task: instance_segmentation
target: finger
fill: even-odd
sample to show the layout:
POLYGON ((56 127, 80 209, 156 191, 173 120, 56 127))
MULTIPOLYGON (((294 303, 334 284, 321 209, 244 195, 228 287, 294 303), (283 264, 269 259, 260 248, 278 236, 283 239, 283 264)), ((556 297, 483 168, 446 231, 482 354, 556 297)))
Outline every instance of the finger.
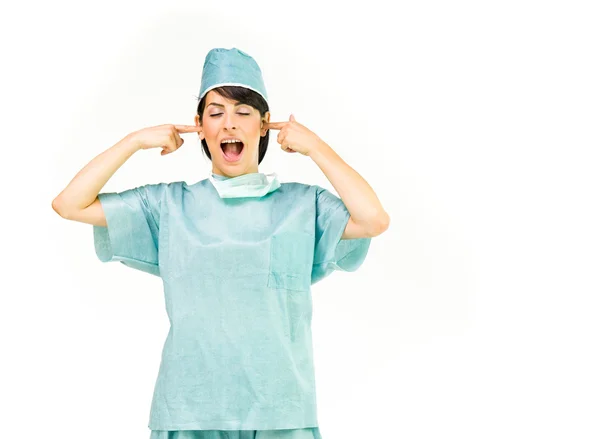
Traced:
POLYGON ((180 133, 187 133, 198 132, 202 130, 202 128, 203 127, 194 125, 195 126, 185 125, 174 125, 176 130, 180 133))
POLYGON ((294 114, 291 114, 289 119, 291 122, 295 122, 296 120, 294 116, 292 115, 294 114))
POLYGON ((268 122, 270 123, 266 123, 266 128, 269 129, 280 129, 284 127, 288 122, 268 122))
POLYGON ((285 135, 283 131, 280 131, 277 137, 277 142, 281 144, 282 144, 285 139, 285 135))
POLYGON ((174 126, 172 130, 171 131, 171 136, 174 142, 174 150, 175 150, 181 147, 184 141, 183 139, 180 135, 180 133, 174 126))
POLYGON ((173 150, 173 151, 178 148, 178 139, 179 137, 176 131, 174 132, 172 132, 170 136, 169 135, 171 142, 167 145, 169 150, 173 150))

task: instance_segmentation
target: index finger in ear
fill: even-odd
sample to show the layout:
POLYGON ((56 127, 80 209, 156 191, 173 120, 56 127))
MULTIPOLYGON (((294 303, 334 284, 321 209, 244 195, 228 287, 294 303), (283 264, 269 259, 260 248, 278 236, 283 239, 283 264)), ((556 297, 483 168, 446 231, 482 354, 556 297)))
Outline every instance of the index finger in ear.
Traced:
POLYGON ((179 125, 175 125, 176 130, 180 133, 187 133, 198 132, 202 130, 202 126, 179 125))
POLYGON ((266 123, 266 128, 271 129, 280 129, 284 127, 288 122, 269 122, 271 123, 266 123))

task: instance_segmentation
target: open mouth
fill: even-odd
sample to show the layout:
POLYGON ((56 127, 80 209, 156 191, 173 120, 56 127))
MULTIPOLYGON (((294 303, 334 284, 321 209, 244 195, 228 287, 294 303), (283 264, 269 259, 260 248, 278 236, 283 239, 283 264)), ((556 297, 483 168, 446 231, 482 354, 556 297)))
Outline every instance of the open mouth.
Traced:
POLYGON ((244 149, 244 145, 242 141, 228 142, 225 141, 220 144, 225 160, 232 162, 239 160, 241 157, 244 149))

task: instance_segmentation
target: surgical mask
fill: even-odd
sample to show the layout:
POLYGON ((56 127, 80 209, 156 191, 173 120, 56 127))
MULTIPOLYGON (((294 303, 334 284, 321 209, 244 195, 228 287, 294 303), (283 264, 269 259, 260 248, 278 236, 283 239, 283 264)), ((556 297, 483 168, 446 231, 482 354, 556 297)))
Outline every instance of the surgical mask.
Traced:
POLYGON ((233 198, 256 197, 261 197, 276 190, 281 186, 276 173, 265 174, 261 173, 253 173, 245 174, 235 177, 227 177, 212 173, 208 177, 221 198, 233 198))

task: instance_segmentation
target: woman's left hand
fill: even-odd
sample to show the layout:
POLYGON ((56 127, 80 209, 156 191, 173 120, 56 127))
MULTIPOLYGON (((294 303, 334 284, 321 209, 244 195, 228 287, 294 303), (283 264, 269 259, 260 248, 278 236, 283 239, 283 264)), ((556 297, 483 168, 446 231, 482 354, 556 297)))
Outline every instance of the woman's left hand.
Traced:
POLYGON ((296 120, 292 113, 288 122, 275 122, 266 124, 266 129, 275 129, 280 131, 277 137, 277 142, 280 144, 283 151, 293 153, 298 152, 306 156, 310 154, 313 150, 323 143, 321 139, 313 132, 303 125, 296 121, 296 120))

